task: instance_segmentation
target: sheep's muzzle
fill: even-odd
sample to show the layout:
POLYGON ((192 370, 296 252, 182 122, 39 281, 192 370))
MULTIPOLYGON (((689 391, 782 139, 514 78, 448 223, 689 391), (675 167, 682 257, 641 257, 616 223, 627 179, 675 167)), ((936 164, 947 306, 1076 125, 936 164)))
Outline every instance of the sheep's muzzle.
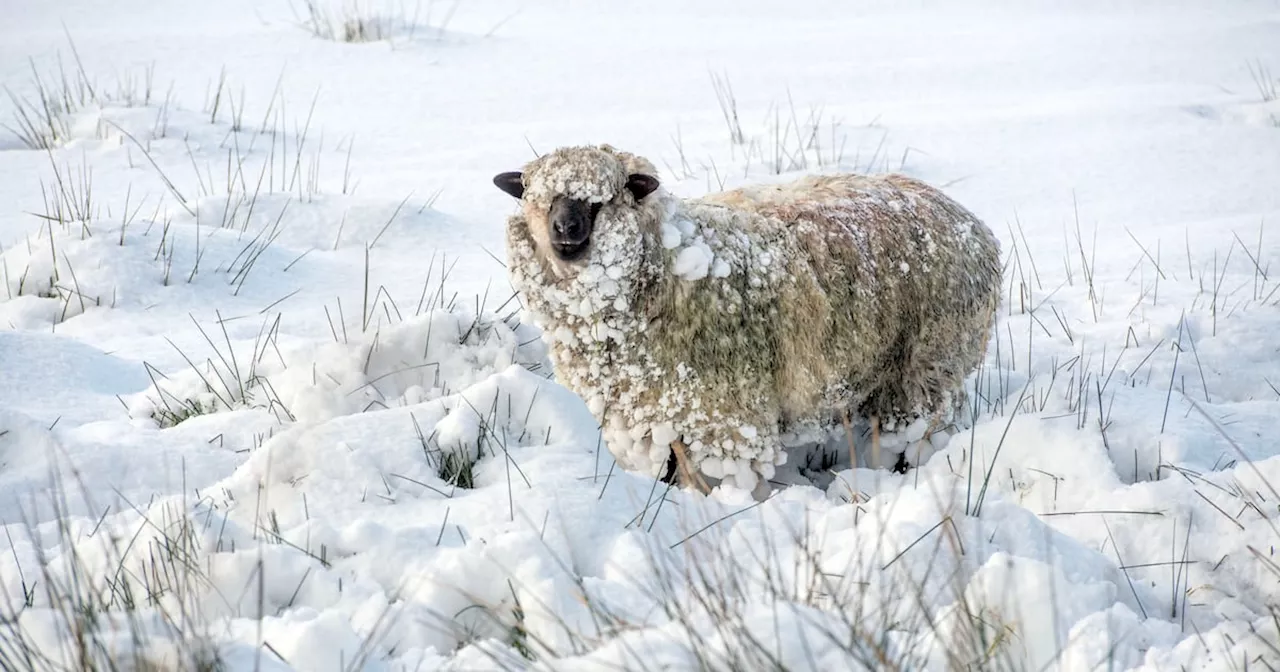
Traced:
POLYGON ((602 205, 561 196, 554 200, 548 215, 548 236, 552 250, 560 260, 570 262, 582 258, 588 250, 596 216, 602 205))

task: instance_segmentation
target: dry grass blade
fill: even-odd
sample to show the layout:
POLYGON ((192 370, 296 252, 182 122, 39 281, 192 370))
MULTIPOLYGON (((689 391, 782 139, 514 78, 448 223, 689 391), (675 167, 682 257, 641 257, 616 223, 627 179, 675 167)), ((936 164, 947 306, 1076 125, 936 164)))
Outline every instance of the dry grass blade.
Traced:
POLYGON ((197 213, 188 204, 186 199, 155 160, 145 146, 126 130, 113 121, 109 120, 103 120, 108 124, 116 128, 119 132, 130 140, 143 154, 155 169, 158 175, 182 208, 193 217, 197 217, 197 213))

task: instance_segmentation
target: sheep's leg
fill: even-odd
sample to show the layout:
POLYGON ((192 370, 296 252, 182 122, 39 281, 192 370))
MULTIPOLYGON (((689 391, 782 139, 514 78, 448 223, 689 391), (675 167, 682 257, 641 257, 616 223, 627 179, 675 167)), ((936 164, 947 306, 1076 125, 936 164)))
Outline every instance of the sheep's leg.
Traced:
POLYGON ((941 429, 943 425, 942 421, 943 409, 939 408, 934 412, 924 433, 922 438, 912 443, 899 457, 899 461, 894 470, 899 473, 906 473, 908 466, 906 459, 908 453, 914 448, 916 451, 915 458, 917 462, 916 466, 919 466, 919 459, 924 447, 931 445, 931 439, 932 435, 941 429))
POLYGON ((872 455, 874 464, 874 468, 880 468, 881 460, 880 431, 878 415, 871 415, 870 420, 872 435, 872 455))
POLYGON ((842 414, 842 422, 844 429, 849 452, 850 464, 851 468, 856 468, 856 456, 855 445, 853 437, 853 431, 849 413, 846 409, 842 414))
POLYGON ((856 490, 856 453, 852 427, 848 410, 847 409, 842 412, 842 421, 848 446, 850 465, 852 472, 852 476, 855 480, 853 484, 856 490))
POLYGON ((940 408, 935 411, 921 440, 926 442, 930 441, 933 434, 941 428, 943 409, 940 408))
POLYGON ((685 485, 691 485, 704 494, 710 493, 710 489, 700 475, 693 467, 687 453, 687 449, 684 443, 679 440, 672 442, 671 447, 676 458, 679 469, 683 476, 682 480, 685 485))

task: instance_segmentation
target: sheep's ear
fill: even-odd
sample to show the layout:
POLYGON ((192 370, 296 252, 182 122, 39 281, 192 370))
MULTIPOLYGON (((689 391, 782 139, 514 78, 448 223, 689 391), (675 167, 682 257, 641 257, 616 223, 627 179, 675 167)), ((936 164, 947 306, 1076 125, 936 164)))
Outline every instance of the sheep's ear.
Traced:
POLYGON ((659 187, 659 183, 658 179, 652 176, 643 174, 630 174, 626 186, 638 202, 654 191, 659 187))
POLYGON ((522 197, 524 189, 521 172, 505 172, 498 175, 493 178, 493 182, 499 189, 517 199, 522 197))

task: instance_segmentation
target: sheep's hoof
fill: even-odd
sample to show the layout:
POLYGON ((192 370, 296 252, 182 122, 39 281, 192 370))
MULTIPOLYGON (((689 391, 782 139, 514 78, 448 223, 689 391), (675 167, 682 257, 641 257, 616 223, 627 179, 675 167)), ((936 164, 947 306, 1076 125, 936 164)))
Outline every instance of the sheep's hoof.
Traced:
POLYGON ((934 413, 922 437, 908 446, 906 450, 899 454, 898 459, 893 468, 893 473, 905 474, 911 467, 906 455, 911 454, 916 466, 923 464, 926 459, 933 454, 932 437, 939 432, 948 432, 947 427, 943 424, 940 410, 934 413))

